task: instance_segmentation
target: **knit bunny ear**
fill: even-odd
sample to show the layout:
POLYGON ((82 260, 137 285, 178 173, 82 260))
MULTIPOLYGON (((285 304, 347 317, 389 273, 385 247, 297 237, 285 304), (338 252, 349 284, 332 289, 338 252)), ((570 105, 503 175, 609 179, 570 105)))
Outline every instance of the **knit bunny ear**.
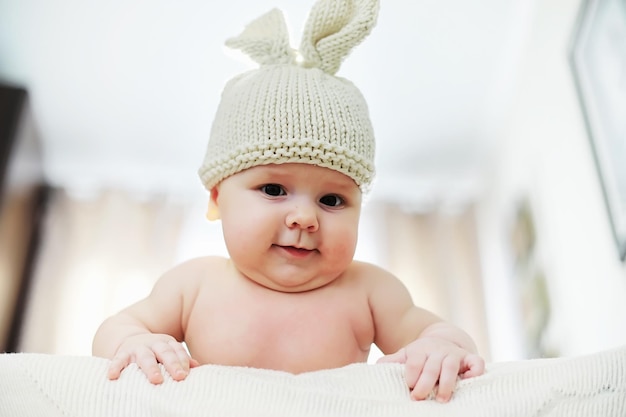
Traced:
POLYGON ((304 59, 303 65, 307 67, 317 67, 329 74, 334 75, 338 70, 342 61, 356 45, 360 43, 370 32, 376 22, 379 4, 378 0, 319 0, 312 8, 306 23, 299 51, 304 59))
POLYGON ((275 64, 290 64, 295 62, 295 52, 290 45, 287 27, 282 12, 277 9, 273 9, 250 23, 239 36, 227 40, 226 45, 232 48, 241 50, 248 55, 256 62, 262 65, 275 64))

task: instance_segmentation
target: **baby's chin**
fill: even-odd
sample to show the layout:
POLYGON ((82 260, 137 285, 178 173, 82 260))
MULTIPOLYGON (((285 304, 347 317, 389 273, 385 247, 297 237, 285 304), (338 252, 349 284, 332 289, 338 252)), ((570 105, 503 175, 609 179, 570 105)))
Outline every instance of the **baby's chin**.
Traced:
POLYGON ((243 274, 246 278, 257 285, 273 291, 285 293, 303 293, 316 290, 325 287, 335 281, 338 277, 321 277, 317 276, 312 278, 304 277, 301 279, 294 278, 294 275, 284 274, 287 276, 269 275, 270 276, 253 274, 247 275, 243 274))

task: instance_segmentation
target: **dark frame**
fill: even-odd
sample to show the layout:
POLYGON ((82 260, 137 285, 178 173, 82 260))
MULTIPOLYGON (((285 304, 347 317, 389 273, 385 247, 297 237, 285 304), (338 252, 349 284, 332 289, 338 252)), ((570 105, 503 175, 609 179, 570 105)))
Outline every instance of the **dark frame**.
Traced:
POLYGON ((604 195, 604 197, 619 255, 623 262, 626 258, 626 0, 584 0, 572 41, 569 58, 578 94, 604 195))
POLYGON ((17 352, 19 348, 19 340, 38 250, 48 198, 52 190, 46 184, 43 176, 40 143, 33 121, 27 91, 21 87, 0 83, 0 261, 4 263, 0 275, 0 280, 5 280, 7 290, 0 294, 0 302, 6 307, 0 311, 0 352, 17 352))

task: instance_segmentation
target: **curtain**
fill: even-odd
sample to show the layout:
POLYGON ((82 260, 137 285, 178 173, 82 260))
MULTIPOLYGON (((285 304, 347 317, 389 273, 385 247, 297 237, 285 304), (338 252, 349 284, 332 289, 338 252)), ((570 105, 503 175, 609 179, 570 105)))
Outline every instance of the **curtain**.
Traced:
POLYGON ((484 357, 489 358, 489 341, 487 331, 482 279, 473 206, 469 206, 455 211, 449 211, 437 209, 421 213, 406 211, 395 205, 390 204, 386 206, 384 218, 386 234, 386 255, 388 268, 403 281, 408 288, 415 303, 419 306, 427 309, 467 331, 475 340, 480 352, 484 357))
POLYGON ((99 324, 107 317, 125 306, 146 296, 159 276, 174 264, 187 205, 163 195, 138 198, 129 192, 114 190, 100 192, 94 195, 74 195, 62 189, 53 193, 46 216, 42 243, 36 265, 20 338, 19 350, 30 352, 89 355, 93 336, 99 324))

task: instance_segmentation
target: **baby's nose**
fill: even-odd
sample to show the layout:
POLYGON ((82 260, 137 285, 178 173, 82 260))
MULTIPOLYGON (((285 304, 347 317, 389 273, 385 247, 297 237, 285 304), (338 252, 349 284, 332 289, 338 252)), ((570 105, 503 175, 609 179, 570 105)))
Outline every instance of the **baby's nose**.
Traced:
POLYGON ((317 209, 311 204, 296 204, 286 217, 286 225, 290 228, 300 228, 312 232, 317 231, 319 227, 319 224, 317 216, 317 209))

